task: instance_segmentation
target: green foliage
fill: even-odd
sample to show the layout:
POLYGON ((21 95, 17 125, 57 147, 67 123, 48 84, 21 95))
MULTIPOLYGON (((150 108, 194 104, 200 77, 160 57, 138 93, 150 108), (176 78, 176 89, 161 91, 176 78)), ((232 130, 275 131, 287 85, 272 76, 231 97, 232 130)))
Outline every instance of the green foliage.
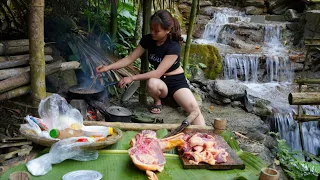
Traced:
POLYGON ((221 134, 221 135, 231 148, 236 151, 240 151, 240 148, 236 140, 235 139, 234 135, 233 135, 232 131, 228 131, 226 130, 222 133, 221 134))
POLYGON ((290 178, 294 179, 295 180, 313 180, 317 179, 317 178, 320 173, 320 171, 319 158, 316 157, 300 151, 292 151, 289 147, 284 140, 279 139, 278 134, 274 133, 269 133, 276 135, 278 144, 277 147, 277 156, 279 159, 281 163, 286 169, 284 170, 290 178), (317 164, 310 162, 305 162, 303 158, 303 155, 307 156, 313 160, 318 162, 318 164, 317 164))
POLYGON ((136 19, 134 5, 129 1, 120 1, 118 5, 117 22, 117 39, 112 39, 110 33, 110 6, 106 6, 100 5, 96 3, 92 3, 90 7, 89 7, 83 11, 83 16, 87 18, 87 30, 90 36, 92 36, 100 45, 102 49, 106 51, 111 52, 119 57, 123 57, 127 55, 135 48, 134 37, 135 23, 136 19))

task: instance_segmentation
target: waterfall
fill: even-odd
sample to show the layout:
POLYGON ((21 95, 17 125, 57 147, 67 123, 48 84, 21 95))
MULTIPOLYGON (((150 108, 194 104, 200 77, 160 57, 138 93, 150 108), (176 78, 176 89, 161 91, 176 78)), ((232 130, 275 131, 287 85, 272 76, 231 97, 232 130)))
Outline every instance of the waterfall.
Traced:
POLYGON ((293 65, 287 56, 275 56, 271 55, 267 56, 266 55, 262 57, 260 54, 228 54, 224 56, 223 67, 223 73, 224 79, 230 80, 228 79, 241 80, 247 82, 257 82, 259 78, 262 79, 262 77, 259 77, 258 73, 264 69, 268 80, 268 82, 278 81, 279 82, 292 82, 294 73, 293 69, 293 65), (262 58, 265 58, 266 67, 259 66, 260 62, 262 58))
MULTIPOLYGON (((299 126, 297 122, 293 118, 294 111, 291 109, 287 109, 287 112, 277 113, 273 114, 273 119, 275 131, 279 132, 279 137, 286 140, 287 144, 294 150, 301 150, 300 136, 299 131, 299 126)), ((306 122, 302 123, 302 130, 304 146, 305 150, 313 154, 318 155, 320 154, 320 139, 319 122, 306 122)), ((319 107, 313 106, 302 106, 303 111, 308 115, 320 115, 320 111, 319 107)))
POLYGON ((281 54, 285 53, 285 49, 286 50, 282 42, 281 41, 282 37, 281 26, 276 24, 269 24, 264 26, 264 42, 268 48, 267 51, 268 53, 275 54, 281 54))
POLYGON ((240 22, 249 22, 249 19, 251 18, 246 17, 244 12, 237 11, 233 9, 229 8, 217 8, 216 12, 214 13, 213 17, 205 27, 205 30, 202 36, 202 38, 213 42, 217 42, 220 35, 223 29, 225 24, 230 23, 230 19, 233 18, 239 21, 240 22))
POLYGON ((227 79, 232 79, 239 80, 238 75, 240 76, 240 80, 243 80, 247 82, 250 81, 256 82, 257 80, 258 75, 257 75, 259 60, 259 56, 252 54, 246 55, 248 54, 229 54, 224 57, 224 63, 223 68, 224 78, 227 79))
MULTIPOLYGON (((251 20, 251 16, 246 16, 244 12, 236 11, 230 8, 216 8, 213 17, 206 26, 202 38, 194 41, 201 44, 210 44, 218 47, 223 59, 223 79, 229 80, 230 79, 241 81, 247 86, 246 91, 251 93, 250 95, 269 102, 273 113, 270 118, 272 121, 271 125, 279 134, 280 138, 285 139, 292 149, 301 149, 299 129, 299 125, 293 118, 295 112, 288 102, 288 94, 292 91, 290 88, 294 78, 294 63, 289 60, 288 49, 282 41, 283 35, 283 31, 286 27, 285 23, 277 22, 273 22, 254 24, 251 20), (256 38, 254 42, 249 38, 251 35, 263 37, 261 40, 256 38), (242 46, 237 46, 231 43, 233 42, 237 43, 237 39, 241 43, 248 43, 242 46), (257 30, 257 35, 246 30, 247 27, 253 31, 257 30), (237 27, 245 29, 243 36, 240 29, 236 29, 237 27)), ((319 122, 304 122, 302 126, 305 150, 314 154, 319 154, 320 144, 319 122)), ((320 110, 312 106, 303 106, 304 114, 315 115, 320 115, 320 110)))

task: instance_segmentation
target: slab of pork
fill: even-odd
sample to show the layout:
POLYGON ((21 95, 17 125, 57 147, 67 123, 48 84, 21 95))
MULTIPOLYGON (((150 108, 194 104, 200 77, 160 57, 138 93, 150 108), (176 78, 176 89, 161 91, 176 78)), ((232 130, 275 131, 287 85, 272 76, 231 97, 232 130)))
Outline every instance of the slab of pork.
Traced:
POLYGON ((181 146, 184 142, 183 138, 185 134, 181 133, 174 136, 163 139, 157 139, 155 131, 148 130, 144 130, 135 136, 129 143, 133 146, 129 150, 129 155, 134 163, 140 170, 144 170, 148 176, 150 180, 154 180, 158 179, 156 175, 151 171, 157 171, 161 172, 164 168, 164 165, 166 162, 163 152, 171 149, 177 146, 181 146))

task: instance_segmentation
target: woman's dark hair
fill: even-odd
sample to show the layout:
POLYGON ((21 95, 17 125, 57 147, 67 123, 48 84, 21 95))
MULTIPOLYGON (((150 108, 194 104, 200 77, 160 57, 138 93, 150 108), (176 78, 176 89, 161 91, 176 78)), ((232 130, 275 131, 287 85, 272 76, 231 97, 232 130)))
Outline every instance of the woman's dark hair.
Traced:
POLYGON ((177 19, 170 14, 171 13, 166 10, 160 10, 156 12, 151 16, 150 24, 151 23, 155 23, 160 25, 162 29, 168 30, 170 29, 169 37, 173 40, 178 42, 182 42, 183 40, 183 38, 181 36, 180 25, 177 19))

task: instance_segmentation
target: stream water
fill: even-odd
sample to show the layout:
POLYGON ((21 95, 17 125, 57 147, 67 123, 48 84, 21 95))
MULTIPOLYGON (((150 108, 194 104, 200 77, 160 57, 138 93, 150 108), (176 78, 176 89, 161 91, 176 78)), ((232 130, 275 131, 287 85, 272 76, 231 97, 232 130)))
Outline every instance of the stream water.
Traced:
MULTIPOLYGON (((223 79, 233 79, 243 83, 247 86, 249 90, 256 93, 256 95, 271 102, 273 111, 273 115, 269 118, 274 131, 279 132, 280 138, 285 139, 288 145, 297 150, 301 150, 301 147, 298 122, 294 121, 293 116, 296 112, 297 107, 288 105, 288 94, 291 90, 292 83, 294 78, 294 65, 289 59, 288 50, 282 38, 283 23, 268 22, 263 24, 256 24, 263 27, 264 36, 262 42, 254 45, 259 45, 259 50, 245 49, 237 49, 230 47, 223 41, 226 34, 233 34, 236 32, 224 27, 227 25, 240 26, 244 24, 251 24, 249 16, 245 16, 244 13, 228 8, 218 8, 214 14, 213 18, 206 26, 202 38, 195 40, 194 43, 207 44, 212 44, 218 48, 223 58, 223 79), (230 21, 235 18, 237 22, 230 21)), ((313 154, 320 154, 320 130, 318 122, 307 122, 302 125, 304 145, 305 150, 313 154)), ((320 115, 320 110, 318 106, 303 106, 303 110, 306 114, 315 115, 320 115)))

